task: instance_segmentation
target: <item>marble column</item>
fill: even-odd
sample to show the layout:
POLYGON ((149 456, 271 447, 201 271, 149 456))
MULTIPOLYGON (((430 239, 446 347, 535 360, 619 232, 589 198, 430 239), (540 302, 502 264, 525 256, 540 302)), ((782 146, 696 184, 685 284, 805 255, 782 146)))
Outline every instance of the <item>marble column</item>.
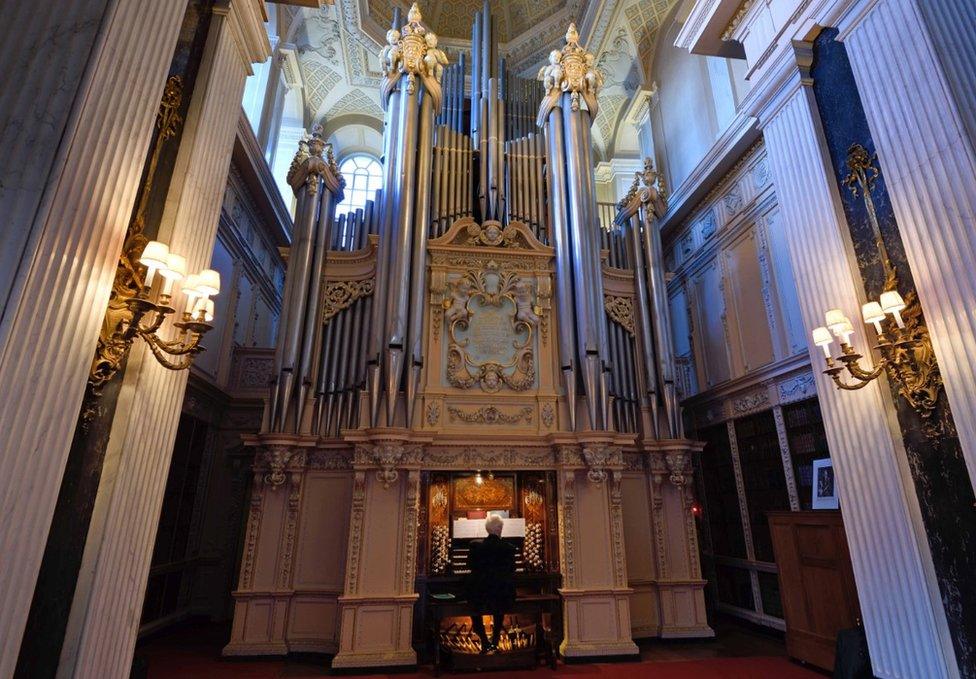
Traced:
MULTIPOLYGON (((826 375, 816 370, 817 388, 836 477, 864 622, 876 676, 888 678, 955 677, 955 660, 939 594, 900 435, 892 430, 893 408, 883 386, 876 382, 857 392, 839 392, 826 375)), ((784 50, 744 104, 760 121, 783 214, 783 226, 796 283, 802 321, 808 329, 822 325, 824 310, 839 307, 851 318, 859 318, 863 291, 824 138, 808 72, 813 53, 808 49, 784 50)), ((858 322, 853 343, 857 346, 869 345, 862 326, 858 322)), ((813 365, 823 365, 822 351, 811 344, 809 348, 813 365)))
MULTIPOLYGON (((107 449, 106 457, 59 664, 58 677, 127 676, 138 629, 143 597, 187 376, 186 371, 174 372, 161 367, 142 342, 137 342, 130 353, 107 449)), ((270 50, 264 27, 264 7, 260 0, 221 0, 216 3, 199 75, 193 94, 157 238, 187 258, 189 271, 207 267, 214 246, 222 200, 241 107, 244 80, 251 71, 251 63, 265 60, 270 50)), ((184 304, 181 294, 176 300, 177 309, 184 304)), ((174 332, 165 325, 161 334, 174 332)))
POLYGON ((0 406, 0 505, 0 554, 5 555, 0 581, 0 677, 9 677, 13 671, 92 358, 153 128, 155 116, 186 4, 184 0, 114 0, 39 0, 13 4, 4 17, 9 30, 0 53, 11 74, 0 87, 0 134, 5 155, 0 164, 0 194, 5 212, 0 230, 0 380, 4 390, 0 406))
POLYGON ((904 246, 913 275, 956 424, 971 483, 976 487, 976 404, 976 182, 976 130, 966 128, 976 117, 976 44, 971 33, 976 21, 976 7, 971 0, 883 0, 875 3, 857 3, 856 7, 871 5, 868 11, 850 11, 840 27, 878 154, 904 246), (968 26, 969 35, 958 34, 968 26))

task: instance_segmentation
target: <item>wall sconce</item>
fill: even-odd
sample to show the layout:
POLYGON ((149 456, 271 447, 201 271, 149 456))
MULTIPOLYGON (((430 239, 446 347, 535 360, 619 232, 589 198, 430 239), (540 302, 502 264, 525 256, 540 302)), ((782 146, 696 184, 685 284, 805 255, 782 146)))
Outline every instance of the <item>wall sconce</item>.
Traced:
POLYGON ((217 271, 208 268, 187 277, 185 257, 170 252, 167 245, 158 241, 148 241, 135 259, 124 252, 120 260, 120 269, 125 269, 127 285, 116 284, 99 340, 89 379, 95 393, 116 373, 136 338, 145 340, 158 363, 171 370, 189 369, 195 355, 205 350, 200 344, 203 335, 212 329, 210 323, 214 317, 214 303, 211 298, 220 292, 220 277, 217 271), (176 311, 171 305, 176 286, 181 281, 187 303, 179 321, 174 323, 177 333, 174 339, 161 338, 159 331, 165 319, 176 311))
POLYGON ((813 342, 823 349, 828 368, 823 372, 830 376, 838 388, 844 390, 856 390, 864 387, 888 369, 893 379, 899 380, 901 376, 918 372, 914 349, 923 345, 923 339, 907 326, 901 314, 907 305, 898 292, 893 290, 882 293, 879 301, 865 303, 862 308, 862 317, 865 324, 874 325, 879 341, 876 348, 883 357, 872 370, 866 370, 859 365, 863 356, 854 349, 850 342, 850 337, 854 332, 853 324, 840 309, 829 310, 825 315, 826 327, 819 327, 813 330, 813 342), (841 354, 835 360, 831 355, 830 346, 834 335, 840 340, 841 354), (845 370, 856 381, 849 383, 841 378, 845 370), (888 325, 887 332, 883 325, 886 321, 888 325))
POLYGON ((827 366, 826 373, 840 390, 856 390, 862 388, 886 372, 900 394, 923 419, 923 429, 928 436, 938 436, 943 430, 943 424, 934 419, 942 386, 942 380, 918 299, 914 292, 909 292, 904 300, 898 291, 898 277, 885 245, 871 192, 880 173, 873 156, 863 145, 855 144, 849 148, 846 163, 850 173, 843 181, 855 198, 863 199, 884 276, 883 291, 878 300, 862 305, 862 319, 866 325, 873 325, 879 339, 876 349, 882 358, 872 370, 865 370, 860 363, 862 356, 850 345, 850 337, 854 331, 853 324, 839 308, 826 312, 825 326, 813 330, 813 342, 824 350, 827 366), (830 346, 835 335, 840 341, 841 354, 835 360, 831 355, 830 346), (855 382, 847 382, 841 377, 845 371, 855 382))

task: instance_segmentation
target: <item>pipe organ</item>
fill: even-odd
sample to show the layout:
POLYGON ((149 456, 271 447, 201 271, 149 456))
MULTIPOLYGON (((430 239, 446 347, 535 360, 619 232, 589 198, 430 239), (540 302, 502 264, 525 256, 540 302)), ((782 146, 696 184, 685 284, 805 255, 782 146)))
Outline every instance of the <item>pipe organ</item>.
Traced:
MULTIPOLYGON (((526 602, 555 601, 560 613, 535 622, 564 657, 636 655, 635 636, 709 636, 698 561, 691 460, 702 444, 684 439, 675 395, 663 264, 656 222, 665 205, 651 166, 639 174, 612 221, 598 213, 591 135, 602 78, 573 25, 533 82, 509 73, 498 52, 487 2, 473 17, 471 54, 450 65, 415 3, 403 21, 396 10, 383 52, 384 184, 363 210, 335 215, 344 187, 329 147, 317 132, 301 144, 288 177, 298 200, 273 375, 262 431, 244 440, 256 450, 253 491, 231 640, 226 655, 313 650, 335 654, 333 669, 409 665, 424 657, 432 593, 456 588, 465 544, 430 503, 437 482, 494 473, 522 490, 545 478, 546 521, 534 521, 523 561, 526 602)), ((532 517, 531 508, 512 505, 510 517, 532 517)), ((441 628, 431 640, 456 637, 441 628)))

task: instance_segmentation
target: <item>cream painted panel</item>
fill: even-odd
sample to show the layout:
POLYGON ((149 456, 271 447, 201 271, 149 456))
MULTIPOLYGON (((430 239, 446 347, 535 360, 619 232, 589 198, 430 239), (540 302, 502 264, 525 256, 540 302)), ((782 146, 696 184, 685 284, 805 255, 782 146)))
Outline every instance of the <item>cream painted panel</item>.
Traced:
POLYGON ((287 490, 264 489, 263 494, 263 509, 257 542, 252 583, 249 590, 254 591, 274 590, 278 574, 277 567, 287 496, 287 490))
POLYGON ((297 543, 297 555, 293 587, 298 590, 315 587, 341 591, 343 587, 346 546, 350 516, 352 485, 351 473, 308 472, 305 477, 297 543))
POLYGON ((624 535, 628 580, 648 580, 654 578, 653 543, 654 542, 651 525, 651 514, 646 477, 642 474, 626 474, 621 481, 624 535))
POLYGON ((589 482, 584 475, 577 479, 577 541, 582 558, 578 559, 577 564, 580 585, 585 587, 612 586, 614 582, 612 550, 608 520, 606 485, 589 482), (603 558, 595 558, 596 555, 604 555, 603 558))
POLYGON ((401 487, 405 482, 403 473, 401 479, 396 483, 387 488, 373 479, 368 480, 365 502, 369 510, 365 512, 363 535, 368 536, 363 542, 359 594, 375 595, 397 594, 396 586, 400 579, 396 570, 398 549, 401 532, 400 528, 401 506, 401 487))
POLYGON ((737 377, 774 361, 773 344, 762 293, 762 276, 759 263, 755 229, 750 229, 738 240, 728 246, 723 255, 731 304, 728 314, 728 322, 732 341, 738 354, 735 363, 737 377))
POLYGON ((728 380, 731 375, 724 323, 725 307, 721 272, 717 263, 713 261, 693 278, 694 292, 693 306, 696 352, 696 363, 702 368, 705 386, 711 387, 728 380))
POLYGON ((789 356, 805 353, 807 348, 805 332, 800 312, 800 308, 795 279, 789 260, 789 253, 780 213, 778 207, 765 215, 766 235, 770 254, 772 271, 779 315, 783 322, 789 356))
POLYGON ((287 638, 289 642, 300 641, 317 641, 334 643, 337 636, 338 626, 338 603, 334 597, 312 596, 295 596, 291 602, 289 613, 289 621, 287 638))

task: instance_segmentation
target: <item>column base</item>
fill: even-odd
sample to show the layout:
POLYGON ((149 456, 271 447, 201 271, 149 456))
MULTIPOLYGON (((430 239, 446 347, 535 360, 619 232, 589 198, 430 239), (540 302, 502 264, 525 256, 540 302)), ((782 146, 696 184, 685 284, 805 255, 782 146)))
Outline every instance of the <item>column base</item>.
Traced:
POLYGON ((569 662, 585 662, 589 660, 618 660, 639 658, 639 649, 632 639, 629 608, 629 600, 633 591, 629 588, 609 588, 597 590, 560 590, 564 601, 564 638, 560 648, 561 655, 569 662))
POLYGON ((704 596, 705 580, 684 580, 655 581, 660 609, 660 629, 657 636, 661 638, 710 638, 715 636, 715 632, 707 623, 704 596))
POLYGON ((339 597, 341 629, 339 651, 330 665, 333 670, 345 670, 391 668, 408 668, 417 666, 417 655, 411 644, 413 608, 419 595, 413 594, 384 597, 358 596, 339 597))

